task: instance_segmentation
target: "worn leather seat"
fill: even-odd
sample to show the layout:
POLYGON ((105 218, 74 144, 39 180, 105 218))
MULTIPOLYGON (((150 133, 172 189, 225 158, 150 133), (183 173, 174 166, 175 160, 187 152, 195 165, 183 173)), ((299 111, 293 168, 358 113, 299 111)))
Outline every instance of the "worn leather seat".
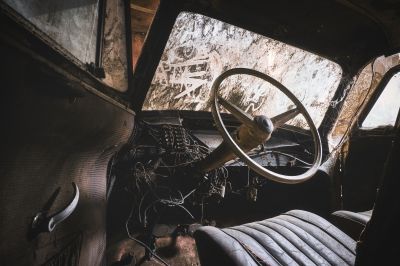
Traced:
POLYGON ((398 177, 400 170, 400 129, 397 128, 395 140, 383 174, 382 181, 371 217, 357 242, 329 222, 317 215, 305 211, 293 210, 273 218, 224 229, 206 226, 199 229, 194 234, 198 250, 200 261, 203 266, 212 265, 310 265, 316 264, 321 265, 373 265, 399 265, 400 235, 400 227, 397 223, 400 219, 400 181, 398 177))
POLYGON ((331 214, 334 216, 340 217, 344 219, 351 220, 365 226, 370 219, 371 219, 372 213, 372 209, 367 211, 361 212, 353 212, 344 210, 340 210, 333 213, 331 214))
POLYGON ((343 210, 338 210, 340 211, 333 212, 331 216, 331 220, 333 224, 339 228, 348 235, 354 239, 358 239, 367 224, 371 218, 372 214, 372 210, 361 212, 355 212, 343 210))
POLYGON ((319 216, 312 213, 300 210, 293 210, 273 218, 224 229, 207 226, 203 227, 196 231, 195 236, 199 254, 202 265, 353 265, 355 260, 356 241, 351 238, 326 220, 319 216))

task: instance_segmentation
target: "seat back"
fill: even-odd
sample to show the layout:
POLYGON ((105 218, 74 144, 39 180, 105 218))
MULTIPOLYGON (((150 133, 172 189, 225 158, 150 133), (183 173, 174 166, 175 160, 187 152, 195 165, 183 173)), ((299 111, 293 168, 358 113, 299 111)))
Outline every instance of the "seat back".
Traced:
POLYGON ((383 175, 379 191, 377 195, 373 212, 371 219, 362 233, 359 241, 357 247, 356 265, 392 265, 396 262, 397 264, 400 248, 400 228, 399 223, 400 219, 400 132, 398 129, 396 135, 391 152, 387 161, 383 175))

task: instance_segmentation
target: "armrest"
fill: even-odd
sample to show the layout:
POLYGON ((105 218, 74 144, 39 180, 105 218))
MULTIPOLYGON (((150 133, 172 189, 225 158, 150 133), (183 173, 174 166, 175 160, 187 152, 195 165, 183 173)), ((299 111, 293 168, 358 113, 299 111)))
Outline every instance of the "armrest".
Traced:
POLYGON ((331 220, 333 224, 339 228, 344 232, 355 240, 358 240, 361 233, 367 223, 370 219, 372 214, 372 210, 367 211, 363 212, 355 212, 340 210, 331 214, 331 220))

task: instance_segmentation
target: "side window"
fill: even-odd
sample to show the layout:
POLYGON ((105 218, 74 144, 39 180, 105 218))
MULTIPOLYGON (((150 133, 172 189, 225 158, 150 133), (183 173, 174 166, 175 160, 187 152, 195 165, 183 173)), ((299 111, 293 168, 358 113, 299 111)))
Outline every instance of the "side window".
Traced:
POLYGON ((98 0, 80 0, 76 1, 46 0, 42 1, 38 0, 4 0, 7 4, 43 32, 73 55, 83 63, 95 62, 97 28, 98 20, 98 0))
POLYGON ((390 80, 377 100, 365 119, 362 124, 362 128, 374 128, 386 126, 393 126, 395 125, 400 106, 400 73, 396 73, 390 80))
POLYGON ((129 78, 131 73, 130 58, 128 59, 130 48, 129 38, 127 38, 128 27, 127 11, 129 7, 129 1, 121 0, 4 0, 8 5, 39 30, 34 33, 48 37, 53 41, 55 45, 60 47, 77 59, 90 72, 99 78, 106 84, 115 90, 121 92, 127 91, 129 87, 129 78))

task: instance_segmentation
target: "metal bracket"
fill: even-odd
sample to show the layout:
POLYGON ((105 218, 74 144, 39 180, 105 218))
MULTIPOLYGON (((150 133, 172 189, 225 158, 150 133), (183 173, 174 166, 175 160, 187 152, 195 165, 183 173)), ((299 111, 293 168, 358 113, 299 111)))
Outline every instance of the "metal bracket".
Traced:
POLYGON ((105 71, 103 67, 99 67, 97 66, 92 62, 90 63, 86 63, 86 67, 89 72, 95 76, 101 79, 104 79, 105 77, 105 71))

